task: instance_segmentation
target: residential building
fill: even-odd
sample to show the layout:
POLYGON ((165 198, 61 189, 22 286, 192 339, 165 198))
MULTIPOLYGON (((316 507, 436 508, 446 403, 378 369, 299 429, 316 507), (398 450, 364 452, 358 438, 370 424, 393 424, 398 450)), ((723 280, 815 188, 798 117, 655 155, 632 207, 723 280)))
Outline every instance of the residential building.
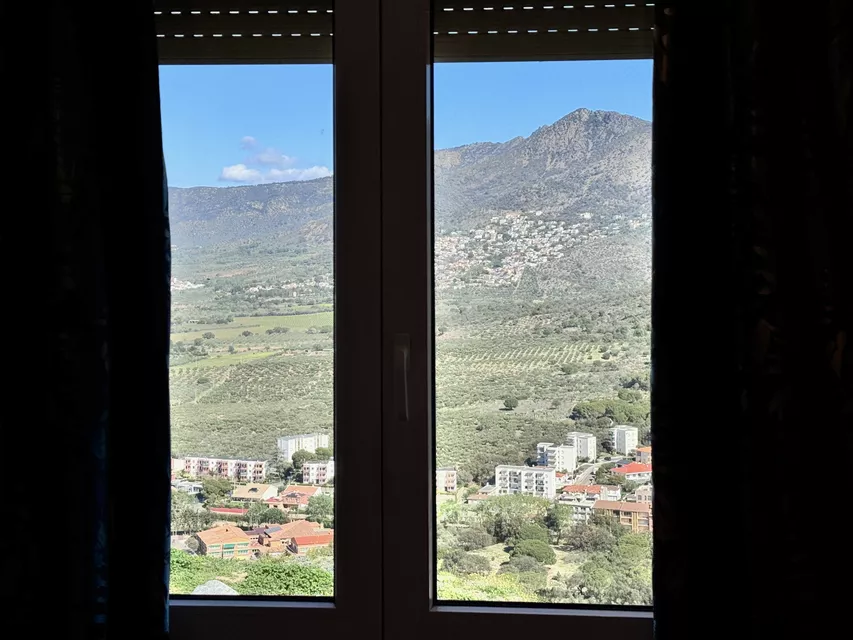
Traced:
MULTIPOLYGON (((183 457, 183 472, 190 477, 195 478, 209 475, 228 478, 236 481, 249 482, 261 482, 266 478, 267 470, 267 461, 221 458, 195 457, 183 457)), ((173 471, 176 463, 173 459, 173 471)))
POLYGON ((595 511, 612 518, 617 522, 634 532, 649 532, 653 531, 653 526, 652 509, 650 503, 622 502, 598 500, 594 506, 595 511))
POLYGON ((245 516, 249 509, 232 508, 220 507, 212 507, 208 509, 211 513, 220 515, 221 516, 245 516))
POLYGON ((455 493, 457 489, 457 471, 455 467, 442 467, 436 469, 436 492, 455 493))
POLYGON ((592 517, 596 500, 592 499, 576 498, 569 497, 568 494, 564 494, 559 497, 559 504, 571 507, 572 511, 571 515, 572 521, 577 523, 586 522, 592 517))
POLYGON ((304 520, 298 520, 286 524, 267 527, 260 534, 258 540, 265 552, 273 554, 286 552, 293 553, 300 553, 299 547, 301 542, 302 552, 322 546, 327 546, 333 542, 334 534, 333 529, 325 529, 321 524, 304 520))
POLYGON ((308 504, 309 499, 314 496, 322 493, 320 487, 316 486, 288 486, 277 496, 264 501, 269 507, 279 509, 284 511, 293 509, 294 510, 304 509, 308 504))
POLYGON ((610 429, 612 444, 616 453, 626 455, 635 450, 638 444, 638 428, 632 426, 620 425, 610 429))
POLYGON ((595 436, 591 433, 579 432, 569 432, 566 437, 565 444, 570 445, 575 447, 577 452, 577 458, 585 458, 591 462, 595 462, 597 455, 597 441, 595 436))
POLYGON ((278 491, 275 486, 266 484, 250 483, 252 484, 242 485, 237 487, 232 491, 231 496, 233 500, 254 501, 264 501, 277 496, 278 491))
POLYGON ((652 503, 653 499, 653 486, 649 484, 637 488, 634 494, 636 501, 640 503, 652 503))
POLYGON ((203 490, 203 485, 199 482, 193 482, 182 480, 175 480, 171 483, 174 490, 183 492, 193 496, 201 494, 203 490))
POLYGON ((289 436, 285 436, 277 438, 277 447, 283 459, 287 462, 292 462, 292 457, 295 452, 302 450, 312 453, 316 452, 316 448, 328 448, 329 444, 329 435, 316 433, 314 434, 304 434, 289 436))
POLYGON ((250 537, 238 527, 230 525, 225 525, 197 533, 195 537, 199 543, 199 554, 222 558, 249 558, 250 537))
POLYGON ((652 476, 652 464, 644 464, 632 462, 625 465, 613 468, 609 471, 614 474, 623 475, 626 480, 634 482, 643 483, 650 481, 652 476))
POLYGON ((308 535, 296 535, 292 537, 289 549, 294 555, 304 554, 314 549, 330 546, 334 541, 334 532, 331 528, 308 535))
POLYGON ((553 499, 556 494, 556 470, 551 467, 535 467, 508 465, 498 465, 495 469, 495 479, 496 491, 498 495, 516 494, 531 495, 553 499))
POLYGON ((539 465, 544 466, 552 467, 557 471, 572 473, 577 467, 577 451, 574 445, 566 445, 568 444, 556 445, 554 443, 542 442, 537 444, 537 460, 539 465))
POLYGON ((327 461, 308 461, 303 464, 302 471, 303 482, 311 484, 317 484, 321 485, 333 480, 335 473, 335 466, 334 459, 332 457, 327 461))
POLYGON ((476 492, 470 495, 466 499, 467 503, 474 503, 482 501, 496 495, 497 488, 493 485, 487 483, 476 492))
POLYGON ((644 446, 636 448, 637 454, 637 462, 644 464, 652 464, 652 446, 644 446))
POLYGON ((562 488, 561 499, 588 500, 611 500, 616 501, 621 500, 621 487, 617 485, 567 485, 562 488))

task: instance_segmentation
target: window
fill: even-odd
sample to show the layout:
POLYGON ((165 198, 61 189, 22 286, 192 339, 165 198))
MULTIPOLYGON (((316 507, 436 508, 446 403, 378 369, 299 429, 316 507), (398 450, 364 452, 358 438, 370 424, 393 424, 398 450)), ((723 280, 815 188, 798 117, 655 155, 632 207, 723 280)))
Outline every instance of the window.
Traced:
MULTIPOLYGON (((324 405, 330 420, 318 427, 311 415, 319 390, 304 371, 288 370, 310 388, 300 397, 284 374, 269 386, 269 400, 233 392, 223 398, 219 378, 191 387, 187 412, 221 399, 233 405, 211 413, 206 443, 226 442, 234 411, 245 411, 251 426, 233 441, 243 449, 271 422, 262 415, 265 401, 291 403, 268 446, 270 457, 185 451, 183 469, 212 475, 230 473, 229 458, 234 458, 238 485, 266 485, 280 455, 310 478, 314 495, 294 486, 270 499, 289 522, 273 525, 257 513, 266 502, 261 488, 246 491, 246 501, 220 513, 222 522, 244 517, 244 535, 263 524, 264 557, 237 568, 246 574, 279 561, 271 552, 299 554, 293 565, 334 567, 334 586, 326 599, 280 598, 260 589, 243 597, 174 597, 172 636, 180 638, 223 633, 270 633, 283 627, 343 633, 357 625, 369 637, 429 637, 476 628, 478 634, 528 634, 535 613, 537 630, 597 636, 651 637, 650 611, 638 600, 578 602, 545 595, 558 581, 535 549, 512 554, 498 545, 494 521, 481 531, 466 519, 491 498, 481 487, 503 478, 501 498, 545 501, 547 516, 566 476, 599 455, 603 426, 568 423, 569 399, 552 409, 559 383, 570 376, 596 376, 585 356, 592 355, 616 398, 619 373, 608 366, 625 356, 624 349, 599 351, 614 301, 584 299, 586 307, 609 305, 586 349, 562 343, 567 330, 524 289, 523 276, 510 268, 531 240, 535 252, 560 261, 559 223, 570 216, 554 211, 577 192, 555 196, 534 176, 512 171, 514 191, 539 195, 542 204, 504 203, 503 180, 483 170, 479 176, 458 171, 461 161, 448 148, 528 136, 539 126, 553 124, 579 107, 637 112, 588 93, 590 101, 566 100, 565 112, 544 114, 542 105, 558 105, 547 84, 586 65, 628 75, 648 93, 651 55, 651 11, 646 5, 506 6, 435 1, 336 3, 238 3, 239 9, 188 0, 176 19, 182 30, 162 33, 163 64, 187 65, 174 73, 233 73, 238 83, 287 69, 293 79, 319 72, 300 64, 332 64, 334 164, 291 165, 279 171, 329 166, 334 193, 334 253, 291 256, 290 273, 304 273, 314 295, 325 290, 334 294, 310 303, 331 305, 333 333, 307 331, 320 325, 263 327, 263 338, 276 355, 241 346, 244 328, 216 354, 198 358, 246 359, 245 366, 258 367, 271 357, 292 358, 296 339, 335 340, 324 405), (515 99, 507 80, 532 82, 543 60, 552 65, 525 95, 539 111, 507 111, 515 99), (332 11, 334 36, 305 36, 302 25, 285 38, 285 24, 309 25, 322 11, 332 11), (499 570, 514 556, 531 558, 537 569, 514 576, 499 570), (495 68, 490 104, 466 104, 489 80, 495 68), (495 247, 499 229, 520 218, 518 235, 495 247), (513 435, 484 457, 491 430, 513 435), (277 535, 271 529, 309 522, 323 527, 277 535), (502 120, 504 134, 478 135, 488 121, 502 120), (200 37, 187 38, 195 10, 202 13, 200 37), (329 280, 315 279, 313 268, 332 261, 329 280), (334 530, 334 557, 316 547, 334 530), (563 371, 580 354, 584 372, 563 371), (453 128, 471 135, 444 144, 453 128), (487 203, 472 199, 476 190, 498 201, 487 203), (508 320, 527 322, 512 334, 508 320), (461 246, 473 230, 476 247, 461 246), (455 86, 444 84, 454 74, 463 74, 455 86), (568 415, 560 420, 547 417, 552 410, 568 415), (508 273, 509 283, 489 281, 508 273), (276 540, 293 540, 290 550, 276 540)), ((578 503, 569 516, 594 519, 596 502, 613 500, 617 506, 601 510, 620 536, 648 537, 651 519, 621 506, 623 496, 609 486, 594 488, 568 493, 578 503)), ((221 277, 247 280, 268 274, 275 247, 245 243, 237 268, 227 269, 228 251, 213 251, 207 266, 221 277)), ((264 187, 264 162, 249 163, 272 145, 290 157, 286 144, 261 142, 262 149, 229 162, 227 176, 253 179, 264 187)), ((566 567, 571 564, 555 538, 564 531, 525 514, 518 526, 548 539, 538 541, 566 567)), ((260 124, 275 110, 251 92, 248 122, 260 124)), ((269 224, 263 194, 252 201, 251 233, 269 224)), ((620 460, 644 443, 645 430, 622 432, 620 460)), ((308 126, 276 112, 278 130, 299 138, 308 126)), ((288 91, 280 99, 309 104, 309 89, 276 79, 288 91)), ((286 305, 260 283, 247 286, 262 302, 286 305)), ((581 279, 552 283, 580 298, 588 294, 581 279)), ((304 223, 280 242, 318 235, 325 231, 304 223)), ((221 108, 213 136, 226 134, 233 113, 221 108)), ((204 326, 199 347, 222 341, 215 327, 204 326)), ((617 281, 622 276, 581 261, 587 269, 617 281)), ((203 288, 186 288, 175 299, 196 300, 203 288)), ((315 366, 326 350, 309 351, 305 367, 315 366)), ((242 291, 226 287, 221 299, 237 302, 242 291)), ((202 108, 216 109, 212 97, 187 121, 195 126, 202 108)), ((612 198, 618 210, 628 191, 615 189, 612 198)), ((240 388, 244 394, 263 377, 252 376, 240 388)), ((487 155, 482 145, 465 151, 469 156, 487 155)), ((513 532, 511 551, 525 542, 513 532)), ((232 138, 261 137, 246 129, 232 138)), ((614 426, 645 427, 629 419, 614 426)), ((232 321, 260 316, 232 313, 232 321)))

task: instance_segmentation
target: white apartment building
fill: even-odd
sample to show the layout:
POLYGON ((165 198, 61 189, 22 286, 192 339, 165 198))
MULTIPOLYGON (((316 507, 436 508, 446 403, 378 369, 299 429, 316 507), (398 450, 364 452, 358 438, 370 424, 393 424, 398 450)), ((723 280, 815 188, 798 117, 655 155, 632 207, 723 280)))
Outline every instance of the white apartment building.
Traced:
POLYGON ((577 458, 586 458, 591 462, 595 462, 597 455, 597 441, 595 436, 591 433, 577 432, 569 432, 566 437, 565 443, 575 447, 577 452, 577 458))
POLYGON ((556 469, 548 467, 535 467, 508 465, 498 465, 495 469, 495 483, 497 495, 522 494, 553 499, 556 494, 556 469))
POLYGON ((457 470, 453 467, 436 468, 436 491, 438 492, 455 493, 457 489, 457 470))
POLYGON ((557 471, 570 473, 574 472, 577 467, 577 449, 572 445, 556 445, 553 443, 542 442, 537 444, 537 459, 539 465, 544 466, 552 467, 557 471))
MULTIPOLYGON (((198 457, 184 457, 183 462, 183 471, 189 476, 194 478, 209 475, 228 478, 245 482, 260 482, 266 478, 267 470, 267 461, 198 457)), ((175 465, 173 461, 173 470, 175 465)))
POLYGON ((611 429, 611 439, 616 453, 626 455, 637 448, 638 444, 638 428, 633 426, 619 425, 611 429))
POLYGON ((329 435, 316 433, 314 434, 304 434, 280 437, 277 440, 277 447, 283 458, 286 462, 292 462, 292 457, 295 452, 302 450, 312 453, 316 452, 316 448, 327 448, 329 445, 329 435))
POLYGON ((570 506, 572 509, 571 517, 573 522, 577 523, 584 522, 588 522, 593 514, 594 506, 597 500, 582 498, 572 498, 564 494, 560 497, 559 504, 570 506))
POLYGON ((334 479, 335 471, 335 467, 334 458, 331 458, 327 461, 307 461, 303 464, 302 469, 303 482, 311 484, 323 485, 334 479))

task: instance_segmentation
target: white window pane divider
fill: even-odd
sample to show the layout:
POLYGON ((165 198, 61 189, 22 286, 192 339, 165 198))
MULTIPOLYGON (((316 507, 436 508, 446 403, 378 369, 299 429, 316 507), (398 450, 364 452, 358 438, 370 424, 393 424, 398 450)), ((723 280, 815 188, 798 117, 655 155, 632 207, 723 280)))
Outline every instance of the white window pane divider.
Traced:
POLYGON ((381 388, 380 208, 379 155, 380 151, 379 0, 340 0, 335 8, 334 52, 335 150, 335 276, 335 486, 335 593, 333 602, 289 599, 260 599, 256 598, 214 599, 172 598, 170 610, 172 640, 223 637, 273 637, 319 633, 330 638, 350 636, 355 629, 361 638, 379 638, 382 634, 382 585, 381 562, 382 537, 381 486, 381 388))

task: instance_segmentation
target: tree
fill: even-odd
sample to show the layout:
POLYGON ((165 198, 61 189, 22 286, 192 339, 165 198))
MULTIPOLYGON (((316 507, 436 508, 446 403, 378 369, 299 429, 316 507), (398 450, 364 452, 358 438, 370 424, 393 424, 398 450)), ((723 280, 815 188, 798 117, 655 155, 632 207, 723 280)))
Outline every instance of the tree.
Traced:
POLYGON ((470 551, 486 547, 494 544, 494 538, 487 532, 481 528, 469 527, 461 528, 456 531, 456 543, 461 550, 470 551))
POLYGON ((251 527, 255 527, 263 523, 263 518, 268 510, 267 506, 261 502, 255 502, 250 505, 244 517, 247 524, 251 527))
POLYGON ((214 503, 222 501, 231 494, 231 485, 230 481, 224 478, 220 478, 211 476, 206 476, 202 478, 202 492, 207 504, 214 503))
POLYGON ((323 494, 318 494, 309 498, 306 511, 307 519, 316 522, 320 523, 327 527, 332 527, 334 520, 334 504, 332 496, 323 494))
POLYGON ((215 338, 215 334, 211 332, 205 332, 202 337, 207 340, 210 340, 215 338))
POLYGON ((249 330, 244 330, 241 335, 245 337, 249 337, 253 335, 253 332, 249 330))
POLYGON ((553 549, 546 543, 539 540, 523 540, 514 546, 511 552, 511 556, 529 556, 544 564, 553 565, 556 561, 556 555, 553 549))
POLYGON ((518 399, 512 396, 507 396, 509 397, 504 398, 503 402, 506 409, 511 411, 518 407, 519 403, 518 399))
POLYGON ((262 515, 262 523, 271 524, 283 524, 288 523, 289 519, 286 513, 280 509, 272 508, 268 508, 262 515))
POLYGON ((297 474, 301 474, 303 464, 307 461, 314 459, 314 454, 305 450, 299 450, 294 452, 292 456, 292 464, 297 474))
POLYGON ((333 579, 330 573, 318 567, 306 564, 284 561, 273 558, 264 558, 255 562, 249 563, 246 569, 248 575, 242 582, 235 584, 235 588, 243 594, 260 595, 272 595, 333 596, 333 579))
POLYGON ((544 527, 540 525, 532 523, 526 523, 521 526, 514 539, 515 543, 525 540, 538 540, 548 544, 550 541, 549 531, 544 527))
POLYGON ((577 364, 573 363, 568 363, 570 364, 565 364, 561 366, 561 370, 564 375, 573 375, 577 373, 581 370, 581 366, 577 364))
POLYGON ((230 345, 229 346, 228 351, 231 355, 232 354, 235 352, 235 348, 233 344, 232 344, 230 345))
POLYGON ((193 553, 197 553, 199 548, 199 540, 194 536, 190 536, 185 542, 187 549, 193 553))
POLYGON ((552 504, 549 508, 545 518, 545 523, 549 530, 554 534, 555 544, 559 545, 565 536, 571 529, 573 525, 572 514, 572 507, 568 505, 552 504))
POLYGON ((500 542, 505 542, 516 537, 524 525, 533 522, 541 522, 545 515, 549 503, 546 499, 516 494, 495 497, 480 505, 478 512, 482 526, 500 542))
POLYGON ((444 557, 443 567, 445 570, 464 575, 488 575, 491 571, 491 564, 487 558, 479 555, 458 550, 453 550, 444 557))
POLYGON ((327 461, 333 456, 333 452, 330 448, 322 447, 318 447, 313 455, 315 460, 327 461))
POLYGON ((544 566, 538 562, 535 558, 525 555, 518 555, 510 558, 508 562, 503 564, 498 571, 498 573, 522 573, 531 572, 538 573, 547 572, 544 566))

